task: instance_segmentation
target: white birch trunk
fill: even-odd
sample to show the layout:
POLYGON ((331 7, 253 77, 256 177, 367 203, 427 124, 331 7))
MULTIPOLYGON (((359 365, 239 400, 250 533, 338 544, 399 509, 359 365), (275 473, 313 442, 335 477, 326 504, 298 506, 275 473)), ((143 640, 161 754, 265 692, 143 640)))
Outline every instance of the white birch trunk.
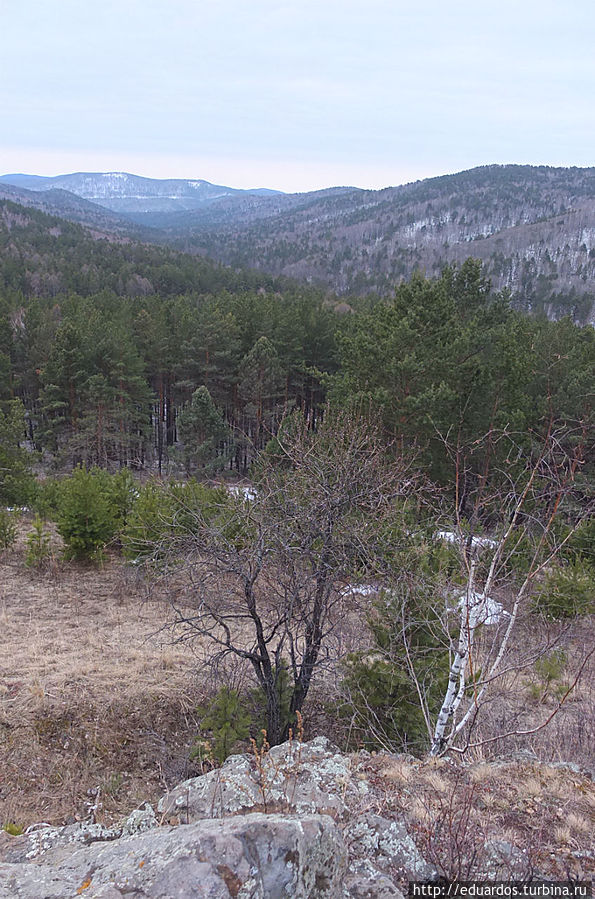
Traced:
POLYGON ((463 697, 465 688, 467 667, 469 663, 472 645, 473 629, 470 613, 470 603, 473 592, 475 568, 476 563, 472 560, 470 570, 465 601, 461 605, 460 613, 461 617, 458 643, 450 669, 447 690, 436 722, 430 754, 434 756, 443 751, 446 741, 445 735, 449 723, 454 717, 463 697))

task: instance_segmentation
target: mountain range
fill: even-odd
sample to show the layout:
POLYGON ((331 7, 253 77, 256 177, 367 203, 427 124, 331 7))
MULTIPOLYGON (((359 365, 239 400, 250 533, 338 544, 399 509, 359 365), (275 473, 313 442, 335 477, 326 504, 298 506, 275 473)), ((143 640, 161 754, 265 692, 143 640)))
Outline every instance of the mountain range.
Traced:
POLYGON ((437 276, 446 263, 459 263, 470 255, 481 259, 495 287, 508 289, 519 304, 555 316, 568 312, 580 321, 594 320, 595 280, 595 169, 540 166, 494 165, 375 191, 343 186, 303 194, 286 194, 269 189, 239 190, 199 180, 156 180, 123 173, 81 173, 48 178, 29 175, 7 175, 0 178, 0 195, 85 224, 208 256, 235 267, 247 267, 324 286, 344 295, 390 292, 396 284, 418 270, 437 276))
POLYGON ((128 214, 139 213, 143 214, 172 212, 197 209, 221 199, 246 195, 265 196, 274 195, 279 192, 265 188, 247 191, 212 184, 203 180, 163 179, 153 179, 122 172, 104 173, 76 173, 51 177, 20 174, 0 176, 0 182, 32 191, 44 191, 63 190, 117 213, 128 214))

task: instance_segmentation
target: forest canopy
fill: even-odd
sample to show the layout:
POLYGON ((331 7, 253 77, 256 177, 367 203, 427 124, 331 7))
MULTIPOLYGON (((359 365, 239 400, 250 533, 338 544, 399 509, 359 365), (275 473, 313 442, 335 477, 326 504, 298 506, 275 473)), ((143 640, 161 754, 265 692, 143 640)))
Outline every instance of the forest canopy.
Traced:
POLYGON ((471 449, 490 429, 509 430, 530 443, 555 423, 586 429, 590 426, 595 337, 592 327, 579 327, 567 318, 557 321, 528 316, 512 308, 507 295, 493 291, 479 261, 471 259, 431 280, 419 274, 397 286, 392 296, 344 301, 318 290, 253 272, 236 271, 194 256, 94 234, 77 225, 5 201, 0 204, 0 396, 5 416, 13 399, 24 408, 23 444, 57 467, 69 469, 78 464, 163 470, 171 462, 202 478, 227 470, 246 475, 255 455, 275 434, 281 420, 294 408, 316 416, 326 401, 380 413, 388 440, 413 447, 433 481, 447 484, 451 467, 445 440, 480 467, 486 463, 471 449))

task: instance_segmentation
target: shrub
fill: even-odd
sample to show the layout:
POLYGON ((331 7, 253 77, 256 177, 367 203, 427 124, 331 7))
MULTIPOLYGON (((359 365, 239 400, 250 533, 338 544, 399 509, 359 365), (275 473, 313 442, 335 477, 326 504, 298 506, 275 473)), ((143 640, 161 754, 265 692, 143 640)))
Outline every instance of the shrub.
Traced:
POLYGON ((15 515, 6 509, 0 508, 0 547, 7 549, 15 543, 17 535, 15 515))
POLYGON ((385 594, 375 605, 374 613, 368 617, 375 644, 374 650, 350 654, 345 661, 342 687, 346 700, 339 710, 340 717, 348 718, 354 723, 359 741, 367 748, 389 748, 393 751, 423 752, 428 746, 429 736, 413 675, 424 690, 424 700, 430 715, 435 715, 440 705, 448 679, 448 654, 440 624, 424 591, 418 587, 400 597, 396 594, 385 594))
POLYGON ((595 610, 595 571, 592 565, 583 562, 579 557, 574 562, 558 567, 548 575, 533 602, 533 610, 549 618, 556 619, 576 617, 582 615, 592 614, 595 610))
MULTIPOLYGON (((566 559, 570 562, 588 562, 591 560, 595 543, 595 517, 591 517, 583 520, 577 528, 573 531, 562 550, 562 558, 566 559)), ((563 534, 560 536, 567 536, 563 534)))
POLYGON ((61 481, 55 478, 48 478, 41 481, 36 482, 35 489, 32 499, 32 507, 39 515, 43 520, 54 519, 57 514, 60 502, 60 489, 61 481))
POLYGON ((565 652, 559 649, 543 656, 536 661, 534 667, 538 681, 530 685, 530 692, 534 700, 544 702, 551 695, 558 699, 562 698, 567 689, 562 679, 566 668, 567 656, 565 652))
POLYGON ((222 515, 229 502, 229 497, 225 489, 208 487, 192 479, 183 483, 164 484, 160 482, 150 482, 143 486, 136 497, 122 536, 123 551, 126 558, 136 561, 159 556, 159 546, 177 533, 186 536, 195 532, 197 528, 197 517, 214 521, 216 517, 222 515))
POLYGON ((39 514, 35 516, 33 523, 33 529, 27 534, 26 543, 27 547, 25 559, 25 564, 29 567, 40 569, 44 567, 51 555, 50 543, 51 539, 50 535, 44 528, 43 521, 39 514))
MULTIPOLYGON (((275 666, 274 675, 282 730, 289 728, 295 730, 298 718, 290 713, 290 707, 292 691, 292 680, 287 662, 282 661, 275 666)), ((257 742, 260 746, 262 733, 265 732, 267 699, 262 686, 250 691, 249 697, 253 708, 252 717, 254 728, 258 733, 257 742)))
POLYGON ((163 485, 158 483, 150 482, 141 488, 128 518, 127 523, 122 535, 122 543, 124 556, 132 561, 152 555, 153 545, 170 532, 172 512, 169 497, 163 485))
POLYGON ((175 532, 179 532, 185 535, 192 534, 199 530, 202 522, 214 522, 220 519, 222 524, 225 513, 230 503, 230 496, 224 488, 210 487, 200 483, 193 478, 185 482, 172 484, 169 488, 173 511, 172 524, 175 532))
POLYGON ((63 480, 60 485, 57 521, 58 530, 66 545, 65 554, 66 558, 85 560, 98 559, 107 543, 117 533, 119 516, 118 511, 106 493, 102 480, 95 472, 78 466, 69 478, 63 480))
MULTIPOLYGON (((198 710, 203 713, 201 724, 202 729, 213 732, 213 740, 211 745, 213 758, 222 764, 231 753, 238 743, 248 738, 250 731, 250 716, 244 707, 243 699, 238 691, 224 686, 218 692, 214 700, 205 708, 198 710)), ((203 744, 203 740, 197 740, 197 753, 203 744)))
POLYGON ((129 470, 124 468, 112 475, 104 469, 93 467, 90 472, 100 486, 101 491, 108 500, 115 518, 117 532, 122 531, 126 524, 128 516, 133 508, 138 491, 134 480, 129 470))

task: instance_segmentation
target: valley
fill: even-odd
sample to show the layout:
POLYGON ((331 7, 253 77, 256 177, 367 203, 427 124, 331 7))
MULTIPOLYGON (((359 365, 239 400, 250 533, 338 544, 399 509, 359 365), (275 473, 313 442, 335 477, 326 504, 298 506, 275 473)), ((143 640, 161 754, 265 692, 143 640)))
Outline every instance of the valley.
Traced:
POLYGON ((20 199, 64 216, 158 243, 166 243, 190 253, 201 253, 233 267, 243 267, 297 279, 343 295, 386 294, 418 270, 430 277, 438 276, 445 264, 459 264, 470 255, 481 259, 495 288, 509 290, 518 306, 555 317, 568 313, 580 322, 593 320, 595 264, 595 169, 504 165, 484 167, 377 191, 340 187, 304 194, 285 194, 268 189, 241 191, 200 181, 155 181, 121 173, 73 175, 44 180, 30 176, 2 176, 0 189, 19 202, 19 189, 28 191, 20 199))

